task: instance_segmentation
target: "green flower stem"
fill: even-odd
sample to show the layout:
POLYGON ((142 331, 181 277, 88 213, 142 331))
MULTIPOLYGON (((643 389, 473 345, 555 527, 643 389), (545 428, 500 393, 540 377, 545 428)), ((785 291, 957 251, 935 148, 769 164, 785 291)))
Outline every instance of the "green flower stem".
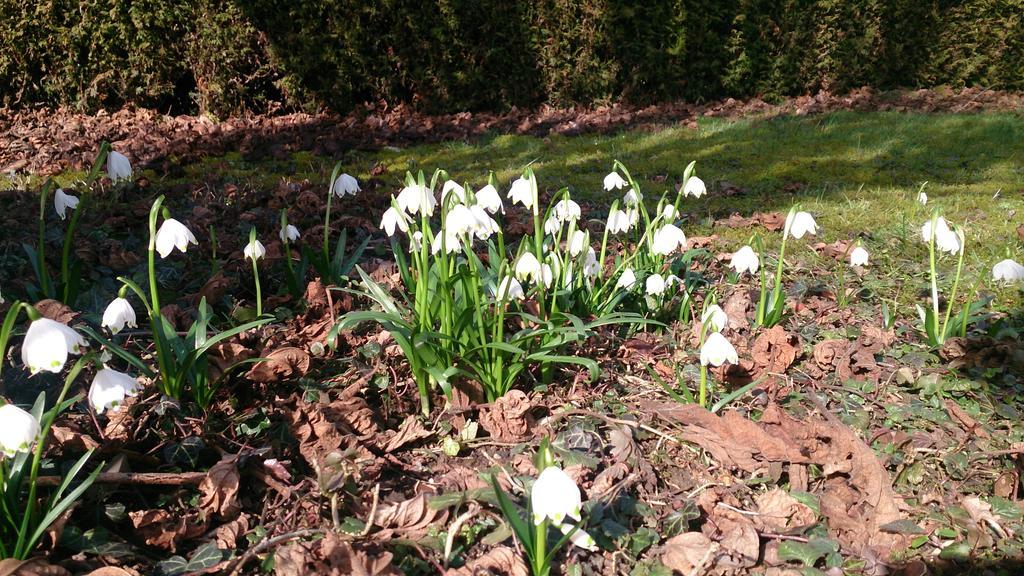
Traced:
POLYGON ((707 403, 707 387, 708 375, 707 366, 702 363, 701 365, 700 372, 699 399, 699 403, 701 407, 706 407, 707 403))
POLYGON ((45 249, 45 234, 46 230, 45 219, 45 214, 48 196, 53 184, 52 180, 48 180, 40 192, 38 239, 37 259, 40 287, 43 293, 48 297, 53 297, 49 276, 46 270, 45 249))
POLYGON ((931 233, 929 243, 929 257, 931 284, 932 305, 933 307, 932 326, 925 325, 926 332, 932 337, 933 343, 941 344, 944 338, 937 333, 939 312, 939 302, 937 280, 935 247, 936 237, 936 228, 938 212, 934 210, 931 222, 931 233))
MULTIPOLYGON (((44 416, 34 451, 30 472, 29 491, 26 506, 13 556, 18 559, 25 559, 31 551, 27 547, 28 543, 26 539, 29 533, 29 526, 33 524, 36 508, 34 504, 36 500, 37 481, 46 439, 57 415, 56 408, 44 416)), ((93 354, 87 354, 79 359, 72 368, 65 379, 64 384, 54 406, 59 407, 64 401, 72 383, 80 373, 88 361, 92 360, 93 354)))
POLYGON ((61 271, 61 278, 63 290, 62 301, 69 306, 73 306, 73 302, 70 302, 71 294, 70 254, 76 228, 79 220, 80 214, 84 209, 88 200, 88 196, 83 193, 80 203, 74 210, 70 221, 65 233, 62 250, 61 271))
MULTIPOLYGON (((961 242, 960 251, 956 273, 942 327, 941 337, 944 343, 947 332, 947 328, 951 313, 953 308, 956 304, 956 300, 964 262, 965 250, 964 242, 961 242)), ((967 312, 964 313, 966 317, 967 312)))
POLYGON ((168 362, 167 353, 163 345, 161 311, 155 272, 155 257, 156 251, 155 247, 157 228, 157 219, 165 197, 161 195, 154 203, 149 214, 149 224, 150 240, 148 248, 148 275, 150 294, 149 312, 151 327, 154 333, 154 340, 156 347, 158 365, 161 384, 161 391, 166 394, 174 396, 175 379, 168 369, 168 362))
POLYGON ((550 570, 550 566, 545 562, 547 554, 547 535, 548 521, 546 517, 541 523, 535 526, 535 542, 533 564, 533 572, 534 576, 547 576, 550 570))
POLYGON ((256 293, 256 311, 258 317, 263 315, 262 306, 261 285, 256 258, 252 258, 252 264, 256 293))

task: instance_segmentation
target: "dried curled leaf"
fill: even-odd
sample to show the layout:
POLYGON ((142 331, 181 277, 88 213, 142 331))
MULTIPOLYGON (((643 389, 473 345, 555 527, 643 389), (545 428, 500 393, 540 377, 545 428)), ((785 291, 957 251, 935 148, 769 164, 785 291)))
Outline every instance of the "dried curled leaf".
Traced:
POLYGON ((481 408, 479 419, 481 425, 496 441, 518 441, 529 436, 531 420, 528 413, 533 407, 525 393, 518 390, 513 390, 488 406, 481 408))
POLYGON ((445 576, 529 576, 529 570, 521 555, 514 550, 506 546, 500 546, 491 549, 484 555, 469 562, 461 568, 448 570, 445 576))
POLYGON ((256 382, 265 383, 276 382, 290 378, 295 378, 303 376, 309 371, 311 359, 309 354, 300 348, 292 347, 282 347, 261 356, 268 359, 258 363, 249 370, 246 377, 256 382))
POLYGON ((238 503, 239 483, 239 475, 236 456, 231 455, 226 457, 212 467, 198 487, 201 495, 199 507, 209 515, 217 515, 227 520, 236 517, 240 511, 240 507, 238 503))

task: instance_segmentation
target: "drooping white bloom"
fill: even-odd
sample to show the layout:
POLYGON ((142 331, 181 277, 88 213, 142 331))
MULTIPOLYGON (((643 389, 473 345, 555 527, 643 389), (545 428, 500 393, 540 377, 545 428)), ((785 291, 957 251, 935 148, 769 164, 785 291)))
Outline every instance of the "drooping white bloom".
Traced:
POLYGON ((695 198, 699 198, 704 195, 707 191, 704 181, 696 176, 691 176, 684 185, 683 194, 685 196, 694 196, 695 198))
POLYGON ((65 193, 61 188, 57 188, 54 197, 54 207, 57 214, 63 221, 66 217, 66 212, 68 208, 72 209, 76 209, 80 201, 79 198, 73 195, 65 193))
POLYGON ((25 336, 22 346, 21 355, 23 364, 28 367, 31 373, 35 374, 41 371, 60 372, 67 360, 68 354, 80 354, 83 348, 88 347, 88 342, 73 329, 61 323, 45 318, 41 318, 32 322, 25 336))
POLYGON ((156 233, 155 242, 155 250, 159 253, 162 258, 168 257, 175 247, 184 254, 189 244, 194 244, 199 245, 197 239, 185 225, 173 218, 166 218, 156 233))
POLYGON ((706 309, 701 316, 701 320, 702 324, 706 324, 712 331, 719 332, 728 326, 728 316, 721 307, 716 304, 713 304, 706 309))
POLYGON ((992 272, 994 281, 1014 282, 1024 280, 1024 266, 1011 259, 1006 259, 993 266, 992 272))
POLYGON ((595 249, 592 247, 588 247, 587 255, 586 255, 583 268, 583 273, 586 278, 594 278, 600 271, 600 266, 595 249))
POLYGON ((664 255, 668 255, 681 248, 685 247, 687 241, 684 232, 673 224, 667 224, 654 233, 652 241, 652 250, 655 254, 664 255))
POLYGON ((339 197, 344 197, 346 194, 355 196, 357 192, 362 191, 356 178, 346 173, 343 173, 335 180, 332 191, 339 197))
POLYGON ((926 205, 928 201, 928 197, 926 193, 922 191, 918 193, 917 200, 921 205, 926 205))
MULTIPOLYGON (((956 254, 962 249, 962 239, 959 234, 950 227, 945 219, 940 216, 935 221, 935 244, 941 251, 956 254)), ((928 220, 922 227, 922 238, 927 243, 932 241, 932 221, 928 220)))
POLYGON ((678 217, 679 213, 675 208, 674 204, 666 204, 662 210, 662 217, 666 220, 672 222, 678 217))
POLYGON ((7 457, 13 457, 20 452, 29 452, 40 434, 40 423, 32 414, 12 404, 5 404, 0 407, 0 450, 7 457))
POLYGON ((626 232, 631 228, 630 217, 626 212, 616 209, 610 211, 607 223, 607 228, 609 233, 614 234, 626 232))
POLYGON ((541 265, 533 253, 528 251, 521 254, 516 263, 514 269, 514 274, 517 279, 522 280, 533 277, 537 277, 541 272, 541 265))
POLYGON ((461 237, 457 234, 449 230, 445 230, 444 233, 437 233, 434 237, 431 246, 431 252, 436 255, 441 251, 443 242, 444 251, 448 254, 456 253, 462 250, 462 246, 461 237))
POLYGON ((385 230, 389 237, 394 235, 396 228, 405 233, 408 229, 409 217, 402 211, 397 209, 392 205, 383 214, 380 226, 381 229, 385 230))
POLYGON ((628 207, 634 207, 638 205, 642 199, 642 195, 634 188, 630 188, 624 196, 624 204, 628 207))
POLYGON ((132 168, 129 159, 121 153, 112 150, 108 153, 106 169, 110 180, 115 182, 119 180, 132 178, 132 168))
POLYGON ((582 498, 579 488, 572 479, 559 468, 555 466, 549 466, 543 470, 533 485, 531 496, 531 504, 533 521, 535 525, 539 525, 545 520, 549 520, 556 524, 560 524, 568 517, 578 521, 582 519, 581 514, 582 498))
POLYGON ((254 238, 244 247, 243 252, 244 258, 249 259, 255 262, 262 258, 266 255, 266 248, 258 239, 254 238))
POLYGON ((540 278, 535 278, 533 282, 538 283, 538 280, 543 283, 546 287, 550 288, 553 282, 554 277, 552 267, 546 263, 541 266, 540 278))
POLYGON ((459 202, 465 203, 466 199, 466 195, 465 188, 456 182, 448 179, 443 185, 441 195, 441 202, 445 203, 449 194, 454 193, 459 202))
POLYGON ((515 278, 511 276, 506 276, 499 284, 496 293, 496 298, 503 300, 523 300, 525 297, 525 292, 520 282, 515 278))
POLYGON ((544 233, 553 236, 557 235, 561 227, 561 221, 553 215, 545 220, 544 225, 544 233))
POLYGON ((137 328, 137 320, 135 311, 128 300, 121 297, 117 297, 108 304, 102 317, 101 326, 110 329, 112 333, 116 334, 126 326, 133 328, 137 328))
POLYGON ((792 235, 795 239, 800 239, 807 233, 814 235, 816 234, 818 227, 812 215, 803 211, 797 212, 790 212, 785 223, 784 236, 792 235))
POLYGON ((647 277, 645 284, 646 293, 649 295, 659 295, 664 292, 666 285, 665 279, 660 274, 653 274, 647 277))
POLYGON ((279 231, 279 236, 282 242, 288 241, 289 242, 293 242, 299 239, 301 236, 299 229, 293 225, 289 224, 284 228, 279 231))
POLYGON ((455 204, 447 213, 445 219, 445 232, 449 234, 461 236, 468 234, 474 229, 476 223, 472 212, 464 204, 455 204))
POLYGON ((627 184, 627 181, 620 175, 614 171, 606 175, 603 180, 604 191, 610 191, 624 188, 627 184))
POLYGON ((869 262, 869 252, 861 246, 857 246, 850 254, 850 266, 867 266, 869 262))
POLYGON ((565 198, 556 203, 553 210, 553 216, 562 222, 575 221, 581 217, 581 208, 575 201, 565 198))
POLYGON ((530 182, 527 178, 520 177, 514 181, 507 196, 513 204, 518 203, 522 204, 526 209, 534 209, 534 200, 530 182))
POLYGON ((575 257, 582 253, 587 244, 588 235, 583 230, 575 230, 572 235, 569 242, 569 251, 571 255, 575 257))
POLYGON ((500 228, 497 222, 490 216, 482 205, 478 204, 473 204, 469 209, 474 221, 473 228, 473 233, 479 240, 486 240, 493 234, 500 232, 500 228))
POLYGON ((503 203, 497 190, 493 185, 488 184, 475 193, 476 199, 478 204, 483 207, 492 214, 499 212, 505 213, 503 203))
POLYGON ((720 366, 726 362, 733 364, 738 363, 738 356, 736 351, 732 344, 719 332, 712 332, 707 337, 700 351, 700 363, 705 366, 709 364, 716 366, 720 366))
POLYGON ((752 274, 756 273, 759 267, 759 257, 749 245, 745 245, 731 256, 730 265, 739 275, 746 271, 752 274))
POLYGON ((616 288, 624 288, 628 290, 632 288, 635 284, 637 279, 636 278, 635 273, 632 268, 626 268, 620 276, 616 284, 616 288))
POLYGON ((397 203, 401 209, 412 215, 419 213, 429 216, 433 215, 434 210, 437 202, 433 195, 428 187, 417 184, 413 184, 405 187, 396 198, 397 203))
POLYGON ((126 397, 133 397, 142 389, 136 379, 124 373, 112 369, 104 368, 97 372, 91 384, 88 395, 89 402, 97 414, 103 414, 107 409, 116 412, 123 403, 126 397))

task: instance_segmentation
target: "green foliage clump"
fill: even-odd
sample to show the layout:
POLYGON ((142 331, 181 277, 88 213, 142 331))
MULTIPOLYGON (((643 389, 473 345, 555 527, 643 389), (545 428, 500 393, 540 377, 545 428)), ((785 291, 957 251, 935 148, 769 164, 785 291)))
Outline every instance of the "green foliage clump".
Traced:
POLYGON ((729 96, 775 98, 824 90, 840 92, 868 84, 879 89, 976 85, 1005 89, 1024 89, 1024 0, 657 0, 639 3, 622 0, 451 0, 418 1, 298 0, 286 3, 263 0, 0 1, 0 103, 7 105, 69 105, 88 110, 134 104, 165 110, 221 114, 273 109, 280 104, 296 109, 348 112, 368 103, 405 104, 424 111, 500 110, 515 106, 597 104, 624 101, 640 104, 681 98, 699 101, 729 96))

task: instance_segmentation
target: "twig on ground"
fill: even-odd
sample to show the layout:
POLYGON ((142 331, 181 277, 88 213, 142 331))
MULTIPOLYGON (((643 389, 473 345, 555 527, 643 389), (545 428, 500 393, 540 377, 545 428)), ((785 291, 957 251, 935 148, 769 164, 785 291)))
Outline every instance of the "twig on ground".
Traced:
MULTIPOLYGON (((203 472, 184 472, 182 473, 99 473, 93 483, 98 484, 121 484, 167 486, 197 485, 208 475, 203 472)), ((50 487, 59 486, 65 478, 58 476, 42 476, 37 479, 37 485, 50 487)))
POLYGON ((360 537, 366 537, 370 532, 374 524, 379 503, 380 483, 378 482, 375 486, 372 500, 371 509, 364 528, 360 534, 360 537))
POLYGON ((479 513, 479 507, 473 506, 454 521, 448 531, 445 542, 443 561, 443 566, 446 570, 449 566, 451 554, 455 539, 461 531, 463 525, 479 513))
POLYGON ((317 529, 303 529, 270 538, 249 549, 239 558, 231 569, 230 576, 237 576, 245 565, 257 555, 268 550, 277 545, 295 539, 324 535, 324 531, 317 529))

